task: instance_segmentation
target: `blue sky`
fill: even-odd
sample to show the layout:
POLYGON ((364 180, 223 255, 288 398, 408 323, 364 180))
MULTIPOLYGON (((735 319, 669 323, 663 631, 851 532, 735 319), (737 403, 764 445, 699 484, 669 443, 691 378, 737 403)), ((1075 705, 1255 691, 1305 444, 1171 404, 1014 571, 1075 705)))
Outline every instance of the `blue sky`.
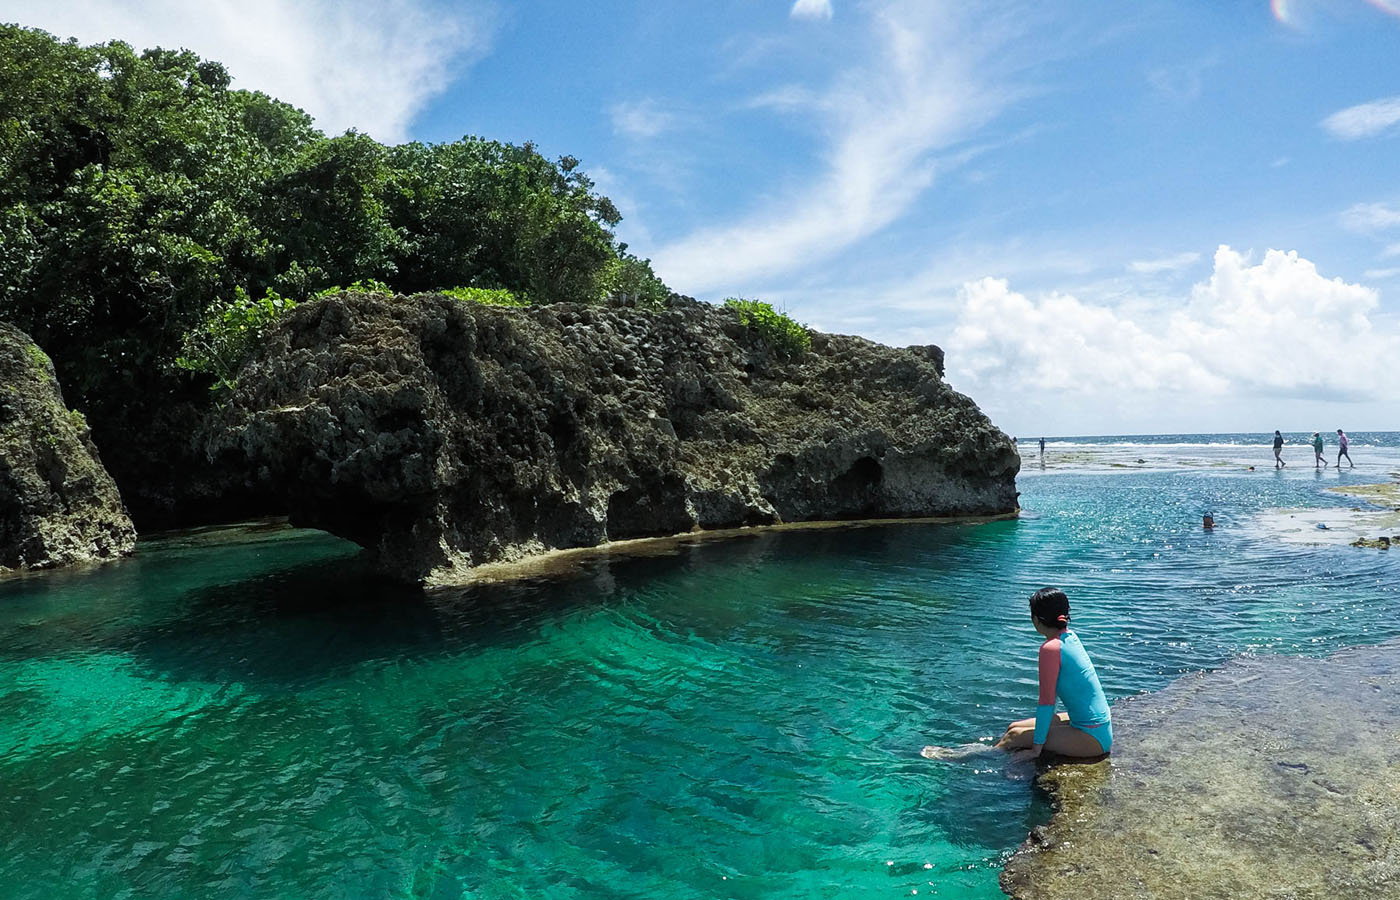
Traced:
POLYGON ((0 17, 93 41, 117 36, 138 46, 179 44, 229 64, 239 86, 261 88, 309 110, 328 131, 356 126, 383 140, 449 140, 468 134, 536 143, 546 155, 574 154, 625 214, 619 234, 678 290, 709 300, 740 294, 768 299, 813 326, 898 344, 938 342, 948 353, 949 378, 1011 432, 1025 434, 1398 428, 1394 390, 1400 314, 1400 0, 1196 0, 1074 3, 733 0, 681 4, 604 0, 589 3, 320 0, 148 0, 0 2, 0 17))

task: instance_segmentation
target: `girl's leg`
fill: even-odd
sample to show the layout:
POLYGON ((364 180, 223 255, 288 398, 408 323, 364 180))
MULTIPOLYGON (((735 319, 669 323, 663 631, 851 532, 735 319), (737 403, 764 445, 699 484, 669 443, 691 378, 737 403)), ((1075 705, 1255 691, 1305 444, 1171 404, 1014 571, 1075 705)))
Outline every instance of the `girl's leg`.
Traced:
MULTIPOLYGON (((1035 718, 1028 718, 1010 723, 1005 733, 995 746, 1007 750, 1015 750, 1031 748, 1034 735, 1035 718)), ((1051 722, 1052 733, 1057 725, 1063 724, 1068 728, 1068 714, 1060 711, 1051 722)))

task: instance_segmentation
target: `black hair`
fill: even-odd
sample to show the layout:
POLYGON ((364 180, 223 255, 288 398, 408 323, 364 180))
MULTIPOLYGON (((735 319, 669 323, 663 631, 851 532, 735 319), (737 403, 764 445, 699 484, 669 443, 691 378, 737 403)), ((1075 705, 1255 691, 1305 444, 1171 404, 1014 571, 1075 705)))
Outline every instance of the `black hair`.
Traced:
POLYGON ((1048 628, 1059 629, 1067 627, 1070 619, 1070 607, 1068 598, 1062 589, 1052 587, 1045 587, 1035 592, 1030 598, 1030 609, 1035 618, 1048 628))

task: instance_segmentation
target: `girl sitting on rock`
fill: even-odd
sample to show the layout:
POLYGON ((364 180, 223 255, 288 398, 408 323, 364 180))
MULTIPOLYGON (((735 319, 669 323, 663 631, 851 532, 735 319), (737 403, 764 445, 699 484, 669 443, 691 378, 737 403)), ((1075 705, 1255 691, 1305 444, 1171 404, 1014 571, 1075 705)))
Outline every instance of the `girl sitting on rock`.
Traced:
MULTIPOLYGON (((1066 757, 1096 757, 1109 753, 1112 742, 1112 726, 1108 705, 1092 663, 1077 635, 1069 629, 1070 611, 1068 598, 1061 589, 1048 587, 1037 591, 1029 598, 1032 625, 1044 638, 1038 656, 1039 696, 1035 717, 1012 722, 994 748, 1014 752, 1015 759, 1035 759, 1044 750, 1066 757), (1063 701, 1068 712, 1055 713, 1057 698, 1063 701)), ((925 747, 921 755, 936 759, 953 759, 992 749, 984 745, 971 745, 963 748, 925 747)))

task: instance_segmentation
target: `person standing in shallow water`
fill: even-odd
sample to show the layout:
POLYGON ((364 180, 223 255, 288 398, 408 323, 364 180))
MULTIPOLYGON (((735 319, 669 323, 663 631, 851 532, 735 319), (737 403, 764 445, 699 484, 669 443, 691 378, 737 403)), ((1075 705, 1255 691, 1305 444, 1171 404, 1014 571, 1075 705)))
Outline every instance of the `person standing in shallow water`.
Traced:
POLYGON ((1323 458, 1323 453, 1324 443, 1319 432, 1314 432, 1312 444, 1315 454, 1315 468, 1326 467, 1330 464, 1323 458))
POLYGON ((1273 450, 1276 460, 1276 468, 1286 467, 1286 463, 1281 458, 1281 451, 1284 444, 1284 441, 1279 430, 1276 429, 1273 440, 1273 450))
POLYGON ((1045 452, 1045 440, 1043 437, 1039 439, 1039 452, 1042 457, 1045 452))
POLYGON ((1350 467, 1355 467, 1348 453, 1349 441, 1342 429, 1337 429, 1337 433, 1339 441, 1339 448, 1336 465, 1340 469, 1340 463, 1343 456, 1345 456, 1350 467))

